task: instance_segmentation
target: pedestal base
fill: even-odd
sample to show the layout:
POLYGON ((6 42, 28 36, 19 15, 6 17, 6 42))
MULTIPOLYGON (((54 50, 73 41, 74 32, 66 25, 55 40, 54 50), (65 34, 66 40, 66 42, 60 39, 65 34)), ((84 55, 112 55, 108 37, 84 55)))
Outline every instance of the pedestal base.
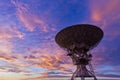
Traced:
POLYGON ((93 71, 92 70, 88 70, 86 67, 86 65, 77 65, 77 69, 76 70, 73 74, 71 80, 73 80, 77 77, 81 77, 81 80, 85 80, 85 77, 93 77, 95 79, 93 80, 97 80, 97 78, 95 76, 93 71))

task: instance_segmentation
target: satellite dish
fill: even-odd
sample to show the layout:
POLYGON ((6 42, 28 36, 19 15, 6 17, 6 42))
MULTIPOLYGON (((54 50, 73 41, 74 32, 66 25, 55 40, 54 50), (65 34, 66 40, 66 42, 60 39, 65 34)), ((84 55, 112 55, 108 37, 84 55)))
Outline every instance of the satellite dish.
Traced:
POLYGON ((92 57, 92 54, 88 54, 87 52, 91 49, 94 49, 92 48, 96 47, 103 37, 104 33, 103 32, 99 27, 93 25, 87 24, 76 24, 78 25, 73 25, 68 27, 64 29, 59 32, 58 33, 55 38, 56 43, 62 48, 66 49, 68 52, 68 56, 70 56, 72 58, 74 65, 77 65, 77 70, 74 72, 72 77, 71 80, 74 80, 76 76, 77 77, 81 77, 81 80, 85 80, 84 77, 94 77, 94 80, 97 80, 94 74, 94 72, 92 68, 92 66, 90 62, 92 57), (89 69, 86 67, 89 66, 89 69))
POLYGON ((73 25, 62 30, 56 35, 55 40, 58 45, 63 48, 71 48, 71 46, 75 46, 74 45, 79 48, 83 48, 90 49, 94 48, 99 43, 103 36, 103 31, 98 27, 93 25, 85 24, 79 24, 77 25, 73 25))

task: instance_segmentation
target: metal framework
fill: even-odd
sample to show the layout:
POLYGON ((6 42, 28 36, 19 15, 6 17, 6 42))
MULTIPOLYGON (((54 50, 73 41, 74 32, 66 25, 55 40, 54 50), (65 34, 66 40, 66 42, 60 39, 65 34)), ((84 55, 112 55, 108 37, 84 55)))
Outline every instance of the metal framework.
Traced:
POLYGON ((81 80, 85 80, 85 77, 92 77, 95 79, 93 80, 97 80, 97 78, 95 76, 93 68, 91 62, 92 58, 92 54, 88 54, 88 52, 91 48, 92 49, 97 46, 101 39, 102 39, 103 35, 103 31, 99 28, 96 26, 88 24, 77 24, 79 25, 74 25, 66 28, 62 30, 56 35, 55 40, 56 42, 60 47, 65 49, 66 51, 67 49, 68 54, 66 55, 70 56, 73 62, 73 64, 77 66, 77 68, 75 72, 73 74, 71 78, 71 80, 73 80, 77 77, 81 77, 81 80))
POLYGON ((70 56, 73 62, 73 64, 77 66, 77 68, 75 72, 73 74, 71 78, 71 80, 73 80, 77 77, 81 77, 81 80, 85 80, 85 77, 92 77, 95 79, 93 80, 97 80, 97 77, 96 79, 95 74, 91 63, 92 55, 93 54, 87 54, 83 49, 82 51, 78 53, 75 49, 71 50, 67 50, 68 54, 66 55, 70 56))

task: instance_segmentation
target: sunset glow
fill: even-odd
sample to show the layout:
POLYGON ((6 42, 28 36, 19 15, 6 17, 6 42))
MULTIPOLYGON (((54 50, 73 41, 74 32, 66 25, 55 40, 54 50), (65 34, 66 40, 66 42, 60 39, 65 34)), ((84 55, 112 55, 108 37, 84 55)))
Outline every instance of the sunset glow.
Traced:
POLYGON ((48 78, 62 77, 60 78, 70 77, 73 72, 74 72, 75 68, 73 64, 71 59, 67 56, 66 57, 66 52, 57 45, 54 40, 56 34, 62 29, 68 26, 76 24, 84 24, 82 23, 92 24, 100 27, 104 32, 104 36, 102 40, 98 46, 94 49, 89 52, 93 54, 93 59, 92 63, 95 70, 96 76, 102 78, 104 77, 109 78, 107 77, 119 78, 120 76, 120 21, 120 9, 119 4, 120 6, 120 0, 0 0, 0 80, 39 80, 43 78, 48 78))

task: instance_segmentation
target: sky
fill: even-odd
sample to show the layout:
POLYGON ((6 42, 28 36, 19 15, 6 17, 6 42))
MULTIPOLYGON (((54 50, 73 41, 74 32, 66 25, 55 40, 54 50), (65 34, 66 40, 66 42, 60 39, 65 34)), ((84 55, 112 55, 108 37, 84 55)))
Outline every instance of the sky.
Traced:
POLYGON ((92 51, 89 52, 93 54, 93 58, 92 63, 97 77, 120 77, 120 21, 120 0, 0 0, 0 80, 35 80, 48 77, 63 77, 70 76, 74 72, 76 67, 72 64, 72 60, 67 56, 66 57, 67 52, 62 49, 56 44, 54 39, 56 34, 61 30, 69 26, 77 24, 90 24, 98 26, 104 31, 104 36, 102 40, 97 47, 91 50, 92 51))

